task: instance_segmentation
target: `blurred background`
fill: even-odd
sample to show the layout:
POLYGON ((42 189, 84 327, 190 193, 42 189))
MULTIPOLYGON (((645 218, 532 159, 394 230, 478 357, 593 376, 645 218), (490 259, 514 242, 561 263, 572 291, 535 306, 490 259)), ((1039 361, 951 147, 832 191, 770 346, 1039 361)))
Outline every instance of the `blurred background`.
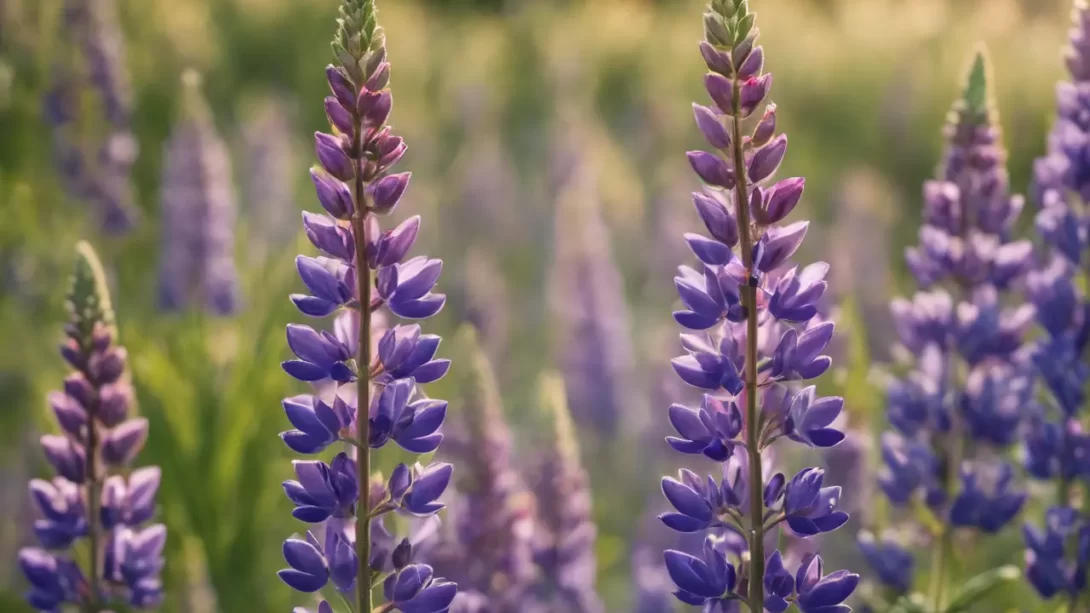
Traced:
MULTIPOLYGON (((279 399, 303 391, 278 368, 287 353, 283 325, 299 318, 285 296, 296 289, 293 256, 313 251, 299 230, 299 210, 318 210, 307 173, 312 163, 311 132, 326 127, 322 103, 336 0, 0 0, 0 411, 0 611, 22 611, 23 579, 14 563, 16 549, 29 541, 26 481, 46 471, 36 437, 55 428, 44 399, 66 373, 56 351, 65 318, 63 296, 77 238, 90 239, 106 261, 141 412, 151 420, 150 441, 138 462, 162 465, 161 518, 169 527, 166 611, 287 611, 296 595, 276 579, 282 539, 298 529, 279 484, 291 474, 290 455, 276 435, 287 427, 279 399)), ((656 569, 632 563, 668 539, 653 517, 660 503, 656 475, 676 467, 655 439, 666 430, 665 407, 686 395, 668 368, 676 347, 671 277, 688 255, 681 233, 699 227, 687 194, 697 187, 683 152, 701 146, 689 103, 703 99, 699 53, 703 0, 388 0, 379 4, 393 66, 394 128, 410 145, 402 166, 414 176, 400 215, 421 214, 425 221, 417 249, 447 261, 440 287, 451 299, 428 331, 451 336, 462 322, 473 323, 496 370, 517 468, 533 460, 536 381, 542 369, 561 369, 594 490, 600 591, 612 611, 632 611, 635 589, 653 589, 656 569)), ((1070 12, 1069 0, 754 0, 782 128, 792 142, 781 176, 806 176, 806 198, 796 215, 814 220, 802 260, 829 259, 841 314, 838 370, 821 384, 846 396, 855 424, 864 428, 883 408, 870 371, 889 355, 886 305, 905 277, 900 253, 916 236, 921 186, 939 161, 942 124, 978 40, 990 48, 1014 191, 1025 192, 1032 159, 1043 153, 1070 12)), ((842 530, 825 544, 850 565, 853 535, 842 530)), ((458 397, 446 378, 430 390, 440 398, 458 397)), ((863 525, 879 513, 861 491, 863 525)))

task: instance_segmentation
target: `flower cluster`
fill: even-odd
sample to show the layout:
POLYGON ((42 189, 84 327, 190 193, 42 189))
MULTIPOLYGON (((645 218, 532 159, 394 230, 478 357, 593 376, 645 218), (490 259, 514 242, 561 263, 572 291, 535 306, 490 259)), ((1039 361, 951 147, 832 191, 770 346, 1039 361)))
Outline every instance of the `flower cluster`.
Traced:
POLYGON ((596 590, 596 566, 595 547, 597 528, 592 517, 592 500, 588 476, 581 466, 579 448, 575 430, 567 405, 563 379, 557 374, 542 375, 539 389, 541 409, 549 423, 543 425, 542 429, 550 439, 548 448, 539 462, 535 477, 535 492, 538 503, 534 535, 535 559, 542 575, 534 587, 536 603, 542 611, 564 610, 574 613, 602 613, 604 608, 596 590))
MULTIPOLYGON (((1023 506, 1026 495, 1015 487, 1012 467, 992 453, 972 461, 965 449, 985 447, 1001 450, 1014 444, 1026 411, 1033 405, 1033 372, 1021 340, 1035 312, 1030 305, 1005 306, 1007 291, 1023 279, 1033 263, 1031 243, 1011 240, 1011 229, 1022 207, 1022 198, 1010 195, 998 123, 991 105, 984 54, 979 52, 972 63, 964 93, 951 112, 945 131, 947 147, 939 178, 925 183, 923 220, 919 246, 907 249, 906 260, 921 289, 911 300, 899 298, 891 303, 894 322, 904 354, 910 357, 910 371, 904 378, 893 380, 888 389, 888 420, 895 430, 882 435, 880 488, 896 507, 907 507, 919 496, 938 520, 932 572, 942 574, 954 528, 963 527, 994 534, 1011 522, 1023 506)), ((912 554, 890 537, 878 541, 868 534, 861 537, 861 548, 880 582, 900 595, 912 587, 914 562, 912 554)), ((936 606, 943 602, 944 579, 933 583, 936 606)))
MULTIPOLYGON (((326 215, 303 213, 306 235, 323 256, 296 258, 297 269, 309 293, 290 296, 303 315, 323 317, 339 313, 332 332, 292 323, 287 329, 288 344, 296 358, 283 363, 284 370, 295 379, 316 384, 316 393, 286 398, 283 406, 294 429, 281 434, 286 444, 296 452, 315 455, 340 442, 351 446, 331 460, 295 461, 296 479, 284 482, 284 491, 295 506, 294 517, 317 527, 302 539, 287 539, 282 550, 289 567, 278 574, 285 583, 301 592, 317 592, 330 583, 341 593, 355 593, 353 611, 372 611, 372 587, 382 572, 385 609, 409 613, 440 613, 448 610, 456 594, 456 584, 436 576, 430 566, 413 563, 413 545, 408 539, 393 547, 382 517, 393 512, 416 517, 432 517, 445 507, 438 501, 452 477, 451 464, 397 464, 387 480, 371 476, 371 451, 392 443, 414 454, 432 453, 439 447, 447 402, 428 398, 418 386, 444 377, 450 361, 435 358, 440 338, 423 333, 417 324, 401 324, 384 330, 373 351, 374 314, 384 308, 403 320, 433 317, 445 304, 445 296, 432 292, 443 263, 423 256, 408 258, 421 223, 416 216, 383 233, 378 218, 394 211, 409 182, 409 173, 388 173, 405 152, 405 144, 387 125, 392 106, 384 32, 376 25, 374 0, 345 0, 340 9, 339 27, 333 46, 337 64, 325 70, 331 93, 324 106, 334 132, 314 135, 319 166, 310 172, 326 215)), ((319 610, 331 610, 327 602, 319 610)))
POLYGON ((460 467, 456 496, 452 497, 449 524, 431 550, 421 555, 439 571, 457 581, 461 590, 451 610, 458 613, 485 611, 492 613, 513 613, 524 610, 526 593, 534 579, 533 520, 533 500, 514 468, 511 450, 511 434, 508 428, 495 374, 473 328, 466 326, 459 331, 455 344, 462 368, 458 380, 460 410, 457 435, 452 437, 449 453, 456 457, 460 467))
POLYGON ((138 145, 131 131, 132 95, 128 72, 124 64, 125 42, 119 21, 117 1, 113 0, 65 0, 62 23, 64 40, 71 41, 71 63, 56 67, 52 86, 44 101, 44 114, 53 128, 53 149, 57 169, 70 196, 91 203, 102 227, 107 231, 119 233, 127 231, 136 223, 138 216, 130 174, 138 153, 138 145), (80 135, 85 125, 100 121, 106 126, 105 132, 93 151, 87 151, 80 135), (93 98, 102 117, 87 116, 87 98, 93 98))
POLYGON ((1027 524, 1024 529, 1027 552, 1027 578, 1044 599, 1062 593, 1073 599, 1085 589, 1086 567, 1090 560, 1090 527, 1072 507, 1071 486, 1075 479, 1090 477, 1090 436, 1083 432, 1080 410, 1085 401, 1085 389, 1090 373, 1085 356, 1090 335, 1090 304, 1075 277, 1085 273, 1090 218, 1085 214, 1085 204, 1090 195, 1087 178, 1090 168, 1086 156, 1090 142, 1090 122, 1086 121, 1090 103, 1090 9, 1085 2, 1077 2, 1066 60, 1071 79, 1057 86, 1057 118, 1048 141, 1048 154, 1035 162, 1035 194, 1039 209, 1036 216, 1036 228, 1044 242, 1045 254, 1042 264, 1027 277, 1027 297, 1036 308, 1037 320, 1044 333, 1035 345, 1032 360, 1050 400, 1031 415, 1025 439, 1025 467, 1032 478, 1057 483, 1057 505, 1047 511, 1043 530, 1027 524))
POLYGON ((156 608, 163 597, 160 577, 167 528, 160 524, 144 526, 155 515, 155 498, 160 482, 160 470, 154 466, 131 470, 129 466, 145 444, 148 432, 147 419, 128 417, 134 401, 133 390, 126 376, 126 350, 117 344, 113 312, 100 263, 90 246, 82 242, 77 248, 77 264, 68 301, 70 320, 60 354, 75 371, 65 379, 63 390, 51 393, 48 400, 63 434, 42 436, 41 443, 45 456, 57 474, 51 481, 37 479, 30 481, 30 494, 40 517, 34 523, 34 531, 40 546, 21 549, 18 560, 31 586, 26 600, 38 611, 55 611, 67 604, 78 604, 82 610, 97 611, 107 603, 124 601, 136 608, 156 608), (90 564, 82 568, 71 551, 81 539, 88 544, 90 564))
POLYGON ((788 572, 778 551, 766 556, 764 538, 778 527, 803 538, 835 530, 848 520, 838 505, 841 488, 827 485, 822 470, 808 467, 789 479, 781 473, 765 476, 761 461, 774 441, 786 437, 808 447, 830 448, 845 437, 831 425, 842 411, 843 399, 817 396, 814 388, 797 385, 826 372, 832 360, 823 353, 832 338, 833 324, 818 317, 818 303, 826 289, 826 263, 799 267, 790 262, 807 232, 807 221, 778 225, 797 206, 805 186, 802 177, 771 182, 785 155, 788 137, 776 134, 776 105, 766 102, 773 76, 763 72, 764 54, 747 0, 713 0, 704 16, 705 39, 699 47, 709 70, 703 80, 713 106, 693 105, 696 124, 714 151, 690 151, 689 162, 706 187, 692 197, 709 235, 690 233, 685 237, 700 266, 681 266, 675 283, 683 308, 674 313, 675 320, 690 331, 680 337, 687 354, 673 360, 674 369, 685 382, 706 391, 700 407, 670 406, 669 417, 678 434, 667 441, 679 453, 700 454, 723 464, 722 478, 682 470, 677 478, 663 478, 662 490, 676 510, 660 516, 665 525, 681 533, 708 532, 701 556, 668 549, 664 559, 681 601, 727 612, 740 600, 754 611, 783 612, 793 602, 805 613, 836 609, 855 589, 859 576, 843 571, 824 577, 820 557, 806 557, 795 574, 788 572))
POLYGON ((208 312, 218 315, 231 315, 238 310, 238 280, 234 254, 237 205, 233 190, 231 161, 226 145, 217 133, 212 114, 200 91, 200 75, 189 70, 183 77, 184 90, 181 115, 165 147, 161 194, 161 252, 158 294, 159 307, 167 311, 183 310, 193 301, 199 301, 208 312))

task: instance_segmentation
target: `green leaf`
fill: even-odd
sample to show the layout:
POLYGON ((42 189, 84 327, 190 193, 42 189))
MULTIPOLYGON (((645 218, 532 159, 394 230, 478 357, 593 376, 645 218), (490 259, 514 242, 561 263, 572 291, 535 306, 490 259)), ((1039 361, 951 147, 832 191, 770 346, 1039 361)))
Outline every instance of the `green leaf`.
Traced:
POLYGON ((975 55, 966 79, 966 84, 963 95, 963 101, 967 110, 975 114, 982 114, 987 112, 989 103, 989 85, 987 59, 987 51, 982 45, 975 55))
POLYGON ((1011 565, 1006 565, 977 575, 965 582, 955 594, 944 613, 958 613, 969 610, 971 606, 979 603, 980 599, 988 596, 1006 582, 1016 580, 1022 575, 1018 567, 1011 565))

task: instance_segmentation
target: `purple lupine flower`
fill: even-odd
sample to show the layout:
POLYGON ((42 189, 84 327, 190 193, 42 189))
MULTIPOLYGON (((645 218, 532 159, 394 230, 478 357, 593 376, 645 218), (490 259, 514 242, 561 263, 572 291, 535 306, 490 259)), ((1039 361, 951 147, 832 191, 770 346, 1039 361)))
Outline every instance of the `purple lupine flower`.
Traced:
MULTIPOLYGON (((449 610, 458 586, 434 575, 433 567, 411 563, 411 545, 396 545, 383 516, 394 512, 412 517, 432 518, 446 507, 439 500, 452 477, 452 464, 398 464, 387 479, 371 472, 371 453, 392 440, 404 450, 417 454, 434 452, 441 442, 447 402, 428 398, 418 385, 442 378, 450 363, 435 356, 441 340, 412 324, 387 328, 382 308, 403 320, 433 317, 445 304, 445 296, 433 292, 443 262, 423 256, 410 257, 422 219, 414 216, 384 233, 378 218, 394 211, 409 184, 410 173, 389 173, 405 152, 405 142, 386 125, 393 106, 384 30, 376 24, 375 0, 343 0, 333 45, 335 64, 325 68, 331 95, 323 102, 332 133, 315 133, 315 152, 320 164, 310 171, 319 202, 328 215, 302 214, 306 235, 323 256, 297 256, 296 267, 308 293, 289 297, 302 314, 317 319, 337 314, 330 331, 290 324, 286 333, 295 358, 282 364, 289 376, 314 385, 314 394, 295 396, 283 402, 293 429, 281 435, 286 444, 298 453, 313 454, 342 441, 352 447, 329 462, 296 461, 297 480, 284 482, 285 493, 296 506, 293 516, 305 522, 325 525, 322 541, 309 531, 304 539, 287 539, 282 552, 289 567, 278 573, 283 581, 298 592, 318 592, 330 584, 358 611, 375 610, 372 590, 391 563, 394 570, 385 578, 381 610, 408 613, 443 613, 449 610)), ((323 600, 319 613, 329 613, 331 607, 323 600)))
POLYGON ((24 548, 19 555, 20 564, 31 585, 27 602, 40 611, 54 611, 69 603, 95 611, 111 602, 126 602, 137 608, 155 608, 162 600, 161 570, 167 529, 162 524, 144 525, 154 517, 154 499, 161 481, 159 468, 148 467, 130 471, 128 466, 142 448, 147 437, 147 419, 127 418, 132 402, 131 384, 125 374, 127 353, 117 344, 113 310, 100 262, 88 243, 77 244, 77 264, 68 298, 69 323, 65 328, 67 338, 61 349, 62 356, 75 371, 65 380, 64 391, 50 394, 50 401, 64 434, 42 436, 43 451, 59 474, 50 481, 34 479, 30 484, 31 498, 40 515, 33 527, 41 547, 24 548), (81 568, 70 549, 80 540, 87 540, 91 563, 81 568), (108 412, 104 399, 112 398, 108 412))
POLYGON ((534 492, 538 501, 534 535, 535 559, 542 575, 532 588, 535 600, 546 610, 561 609, 575 613, 602 613, 604 607, 596 591, 596 559, 594 551, 597 529, 592 517, 592 502, 587 473, 581 466, 579 448, 574 425, 567 407, 563 379, 558 374, 550 373, 541 377, 539 394, 543 417, 549 422, 541 427, 548 435, 548 445, 537 468, 534 492))
MULTIPOLYGON (((936 549, 932 572, 942 574, 951 549, 954 530, 963 526, 991 535, 1005 527, 1021 509, 1027 496, 1012 483, 1013 468, 994 453, 973 459, 964 457, 964 451, 980 444, 1002 449, 1013 443, 1034 403, 1028 351, 1023 348, 1023 335, 1033 318, 1033 307, 1006 298, 1012 286, 1020 284, 1033 263, 1030 243, 1011 239, 1012 228, 1022 208, 1022 198, 1010 195, 999 126, 990 98, 985 58, 982 52, 975 55, 962 97, 955 103, 945 130, 946 148, 938 179, 925 183, 923 219, 918 246, 906 250, 905 259, 921 290, 911 299, 896 299, 892 305, 893 322, 911 370, 902 378, 892 379, 888 387, 889 421, 898 433, 885 432, 880 445, 884 466, 878 478, 880 488, 895 506, 907 506, 919 497, 943 526, 932 547, 936 549)), ((911 589, 913 556, 907 549, 862 540, 859 547, 876 568, 878 580, 902 593, 911 589)))
POLYGON ((138 154, 138 145, 131 131, 132 95, 125 59, 125 40, 120 26, 117 3, 113 0, 65 0, 62 22, 64 40, 71 41, 70 65, 55 68, 54 85, 44 101, 45 115, 52 125, 54 150, 58 170, 71 196, 91 204, 104 230, 115 233, 127 232, 137 221, 139 216, 130 175, 138 154), (80 141, 81 126, 92 122, 105 124, 101 139, 91 143, 80 141), (92 91, 104 117, 87 116, 78 100, 87 91, 92 91))
POLYGON ((1032 477, 1056 482, 1058 505, 1046 514, 1044 534, 1027 524, 1024 530, 1027 552, 1027 578, 1044 599, 1060 593, 1068 593, 1072 603, 1085 588, 1087 564, 1090 560, 1090 534, 1071 508, 1071 483, 1077 478, 1090 476, 1090 438, 1083 431, 1082 408, 1090 372, 1085 356, 1090 333, 1090 306, 1079 278, 1086 274, 1086 253, 1090 243, 1085 203, 1090 195, 1087 187, 1090 168, 1086 155, 1090 134, 1086 111, 1090 108, 1090 48, 1086 45, 1090 29, 1090 6, 1076 1, 1065 60, 1071 80, 1057 84, 1057 116, 1048 139, 1048 153, 1034 163, 1034 191, 1037 206, 1036 228, 1042 240, 1045 256, 1027 280, 1026 295, 1035 308, 1037 322, 1045 332, 1033 347, 1032 363, 1050 398, 1034 412, 1025 433, 1025 466, 1032 477), (1061 541, 1077 539, 1079 545, 1074 557, 1061 541))
POLYGON ((687 154, 691 167, 705 185, 692 199, 709 235, 685 234, 698 266, 681 266, 675 284, 682 306, 673 317, 684 328, 697 332, 680 336, 686 354, 672 361, 681 380, 708 393, 700 410, 672 405, 669 418, 680 436, 666 439, 680 453, 699 453, 723 463, 721 480, 682 469, 678 479, 662 478, 662 491, 675 509, 659 517, 669 527, 681 533, 709 533, 701 557, 667 549, 664 559, 681 601, 709 610, 736 611, 741 601, 751 610, 784 611, 791 600, 810 612, 837 610, 854 589, 859 576, 842 571, 822 580, 820 559, 805 559, 794 580, 784 567, 780 553, 765 554, 766 541, 785 522, 794 536, 809 537, 841 527, 849 517, 838 507, 840 487, 826 487, 822 469, 806 468, 789 482, 782 474, 766 475, 765 466, 772 442, 785 437, 811 447, 832 447, 845 437, 832 424, 843 408, 842 398, 818 398, 812 386, 801 390, 797 382, 816 378, 829 369, 832 359, 824 353, 832 338, 834 324, 818 317, 817 303, 826 291, 828 264, 795 265, 792 260, 807 233, 808 221, 779 224, 796 209, 806 184, 803 178, 772 179, 786 155, 787 135, 776 135, 776 106, 766 102, 773 78, 763 72, 764 54, 747 0, 711 0, 704 16, 705 36, 699 48, 709 70, 703 81, 713 107, 694 106, 695 122, 714 152, 694 151, 687 154), (720 534, 738 535, 738 570, 727 559, 720 534))
POLYGON ((217 133, 212 114, 200 91, 200 75, 189 70, 183 77, 183 98, 181 115, 165 145, 161 195, 161 251, 158 297, 160 307, 167 311, 183 310, 196 304, 215 315, 233 315, 239 307, 239 286, 235 261, 235 227, 237 216, 230 157, 226 145, 217 133))
POLYGON ((463 366, 458 384, 460 391, 458 431, 447 448, 461 467, 455 488, 457 493, 450 502, 452 522, 432 551, 422 555, 437 571, 457 581, 466 591, 459 595, 452 610, 471 611, 487 602, 486 611, 503 613, 520 611, 535 574, 533 554, 533 498, 512 467, 511 441, 494 372, 472 328, 465 325, 458 333, 456 344, 463 366))
POLYGON ((561 186, 557 195, 549 292, 550 305, 558 328, 557 344, 559 367, 565 379, 571 411, 576 423, 592 425, 602 433, 616 433, 619 426, 639 427, 632 420, 630 392, 634 375, 633 351, 630 334, 630 317, 624 293, 623 279, 613 256, 609 230, 602 218, 595 185, 586 170, 574 169, 561 186))

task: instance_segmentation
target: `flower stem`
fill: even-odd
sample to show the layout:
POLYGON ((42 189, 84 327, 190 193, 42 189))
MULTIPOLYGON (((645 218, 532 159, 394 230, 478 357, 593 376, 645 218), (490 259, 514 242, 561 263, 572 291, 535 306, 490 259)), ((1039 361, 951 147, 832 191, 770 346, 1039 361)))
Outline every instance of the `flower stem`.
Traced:
MULTIPOLYGON (((97 448, 99 444, 97 426, 97 415, 99 402, 97 386, 88 408, 86 459, 87 498, 89 557, 88 579, 89 583, 89 593, 86 605, 86 613, 100 613, 100 542, 101 537, 100 514, 101 495, 98 481, 97 448)), ((82 373, 89 381, 93 380, 85 368, 82 373)))
POLYGON ((735 79, 733 83, 732 152, 735 177, 736 214, 738 221, 741 253, 746 277, 742 290, 743 301, 746 308, 747 327, 745 357, 745 387, 747 399, 746 413, 747 447, 749 459, 749 473, 750 559, 748 604, 752 612, 759 613, 763 610, 764 547, 762 462, 760 444, 757 373, 758 357, 758 316, 757 293, 752 255, 753 240, 749 215, 747 182, 742 135, 739 82, 735 79))
MULTIPOLYGON (((364 307, 360 309, 360 323, 358 343, 358 385, 356 423, 357 441, 359 504, 357 509, 356 532, 356 547, 358 563, 357 584, 357 611, 370 612, 373 608, 371 584, 370 549, 370 467, 369 426, 371 343, 370 333, 372 309, 364 307)), ((355 170, 354 193, 354 209, 351 221, 355 245, 355 263, 360 304, 369 304, 372 281, 371 271, 367 258, 367 239, 365 235, 365 218, 369 211, 364 180, 360 165, 363 155, 361 148, 362 120, 357 114, 354 122, 353 151, 355 170)))

